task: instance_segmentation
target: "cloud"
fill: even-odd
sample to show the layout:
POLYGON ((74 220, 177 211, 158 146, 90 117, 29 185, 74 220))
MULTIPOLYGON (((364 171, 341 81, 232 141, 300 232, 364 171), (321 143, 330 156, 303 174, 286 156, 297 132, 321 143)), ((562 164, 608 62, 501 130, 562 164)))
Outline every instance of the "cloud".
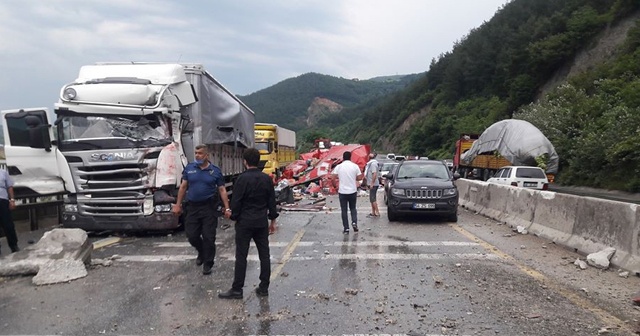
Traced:
POLYGON ((103 61, 132 61, 201 63, 231 91, 243 95, 265 88, 287 78, 310 72, 315 72, 348 78, 367 78, 384 75, 422 72, 427 70, 432 58, 451 49, 454 42, 490 18, 496 10, 509 0, 402 0, 315 0, 301 1, 279 0, 263 1, 255 0, 181 1, 159 0, 152 2, 121 0, 46 0, 2 0, 0 4, 0 97, 0 108, 38 106, 52 106, 56 100, 61 86, 75 79, 80 66, 103 61))

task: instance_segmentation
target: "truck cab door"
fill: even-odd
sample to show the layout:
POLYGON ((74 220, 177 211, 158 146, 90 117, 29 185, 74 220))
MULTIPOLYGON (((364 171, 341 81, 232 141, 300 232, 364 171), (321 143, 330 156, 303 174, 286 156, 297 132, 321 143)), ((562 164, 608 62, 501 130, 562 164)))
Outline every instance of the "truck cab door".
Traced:
POLYGON ((64 158, 51 141, 53 134, 51 127, 48 121, 48 112, 46 108, 35 108, 33 109, 7 110, 1 112, 2 117, 4 140, 4 147, 7 166, 7 170, 14 181, 14 190, 17 197, 30 197, 57 194, 66 192, 65 184, 60 174, 59 163, 67 165, 64 158))

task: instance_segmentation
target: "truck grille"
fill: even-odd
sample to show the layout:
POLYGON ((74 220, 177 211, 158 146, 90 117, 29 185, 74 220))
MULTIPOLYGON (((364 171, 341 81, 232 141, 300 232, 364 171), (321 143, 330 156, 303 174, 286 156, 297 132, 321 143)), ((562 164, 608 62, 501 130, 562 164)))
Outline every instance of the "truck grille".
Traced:
POLYGON ((143 214, 142 206, 144 201, 145 192, 148 187, 148 164, 114 164, 102 166, 73 166, 76 187, 78 194, 78 210, 82 215, 101 216, 138 216, 143 214))
POLYGON ((442 197, 442 190, 432 190, 412 189, 408 189, 405 191, 405 195, 407 198, 416 199, 438 199, 442 197))

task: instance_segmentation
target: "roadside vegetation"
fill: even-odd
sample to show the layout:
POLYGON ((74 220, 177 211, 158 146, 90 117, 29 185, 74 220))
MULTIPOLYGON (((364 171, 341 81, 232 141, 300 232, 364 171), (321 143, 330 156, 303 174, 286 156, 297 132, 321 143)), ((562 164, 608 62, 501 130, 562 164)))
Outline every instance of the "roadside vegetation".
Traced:
POLYGON ((640 24, 636 23, 623 44, 607 62, 569 79, 562 85, 535 103, 544 85, 572 64, 576 55, 591 46, 605 29, 632 15, 637 15, 640 5, 637 0, 584 0, 576 1, 532 0, 516 0, 504 6, 494 17, 456 43, 453 49, 432 61, 429 71, 406 89, 373 104, 347 109, 344 113, 354 118, 348 122, 317 130, 325 132, 327 136, 355 142, 372 143, 374 148, 441 159, 452 157, 455 142, 461 133, 480 133, 494 122, 507 118, 525 119, 538 127, 553 143, 561 159, 558 183, 640 192, 640 124, 640 24))

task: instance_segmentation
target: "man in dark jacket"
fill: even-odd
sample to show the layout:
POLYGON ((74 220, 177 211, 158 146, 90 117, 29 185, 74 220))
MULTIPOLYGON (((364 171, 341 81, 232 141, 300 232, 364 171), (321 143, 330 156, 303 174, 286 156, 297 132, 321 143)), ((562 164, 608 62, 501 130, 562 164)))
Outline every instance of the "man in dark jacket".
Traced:
POLYGON ((268 296, 268 289, 270 281, 270 257, 268 236, 275 231, 277 214, 274 188, 270 178, 257 168, 260 158, 260 152, 254 148, 246 149, 243 155, 246 171, 240 175, 234 185, 233 196, 231 200, 231 219, 236 221, 235 227, 236 233, 236 244, 234 280, 230 291, 218 293, 219 298, 228 299, 242 299, 247 265, 247 257, 251 239, 253 239, 257 249, 260 261, 260 285, 255 289, 257 296, 268 296))

